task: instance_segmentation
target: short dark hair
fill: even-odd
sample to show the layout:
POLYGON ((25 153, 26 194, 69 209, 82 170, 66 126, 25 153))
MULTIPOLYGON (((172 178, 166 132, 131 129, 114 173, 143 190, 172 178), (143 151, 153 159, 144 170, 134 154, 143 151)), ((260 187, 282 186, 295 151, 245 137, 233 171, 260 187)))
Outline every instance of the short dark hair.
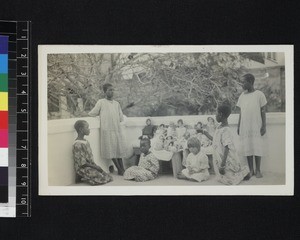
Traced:
POLYGON ((210 118, 211 119, 215 122, 214 118, 213 117, 208 117, 207 120, 208 122, 210 118))
POLYGON ((177 123, 181 122, 183 125, 183 120, 181 119, 180 118, 177 122, 177 123))
POLYGON ((87 123, 87 121, 83 120, 79 120, 75 122, 74 127, 77 132, 79 132, 80 129, 83 128, 85 123, 87 123))
POLYGON ((142 142, 146 142, 150 145, 148 146, 151 146, 151 142, 149 138, 144 138, 140 139, 140 145, 142 142))
POLYGON ((102 88, 103 88, 103 91, 106 92, 109 87, 113 87, 113 85, 109 83, 105 83, 102 88))
POLYGON ((253 74, 248 73, 248 74, 243 75, 243 77, 245 80, 253 85, 255 80, 255 78, 253 74))
POLYGON ((221 112, 224 117, 228 118, 231 113, 231 106, 226 104, 222 105, 220 105, 217 110, 220 114, 221 112))

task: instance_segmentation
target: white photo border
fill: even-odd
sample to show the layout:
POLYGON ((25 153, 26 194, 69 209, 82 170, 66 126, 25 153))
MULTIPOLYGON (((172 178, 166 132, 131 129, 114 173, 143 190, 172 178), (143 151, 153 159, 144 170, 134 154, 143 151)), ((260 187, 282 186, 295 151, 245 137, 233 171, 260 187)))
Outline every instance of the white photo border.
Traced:
POLYGON ((196 195, 200 196, 209 195, 243 195, 290 196, 294 194, 294 45, 204 45, 193 46, 173 45, 166 46, 162 45, 145 46, 137 45, 39 45, 38 47, 38 81, 39 105, 38 109, 39 113, 39 195, 118 195, 122 196, 135 195, 172 195, 179 196, 196 195), (285 131, 286 143, 286 160, 285 185, 260 185, 250 186, 248 185, 228 186, 144 186, 140 187, 136 186, 104 186, 99 187, 87 186, 48 186, 48 168, 47 117, 47 54, 75 53, 128 53, 130 52, 151 52, 155 53, 182 52, 186 53, 191 52, 285 52, 286 113, 286 127, 285 131))

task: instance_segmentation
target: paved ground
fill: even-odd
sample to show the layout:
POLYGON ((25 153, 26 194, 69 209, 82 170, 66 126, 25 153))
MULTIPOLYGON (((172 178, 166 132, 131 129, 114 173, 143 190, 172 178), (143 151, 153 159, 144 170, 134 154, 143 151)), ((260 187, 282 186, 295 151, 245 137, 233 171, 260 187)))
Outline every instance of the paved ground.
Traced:
MULTIPOLYGON (((113 175, 114 181, 105 185, 108 186, 202 186, 200 185, 207 186, 217 186, 224 185, 216 181, 215 175, 211 175, 209 180, 200 183, 183 180, 176 179, 170 174, 160 174, 158 178, 154 180, 145 182, 140 182, 130 181, 124 180, 122 176, 118 176, 115 172, 113 175)), ((285 185, 285 176, 282 174, 267 172, 262 172, 264 178, 256 178, 254 175, 250 180, 241 182, 240 185, 285 185)), ((73 184, 79 186, 83 186, 88 184, 81 183, 79 184, 73 184)))

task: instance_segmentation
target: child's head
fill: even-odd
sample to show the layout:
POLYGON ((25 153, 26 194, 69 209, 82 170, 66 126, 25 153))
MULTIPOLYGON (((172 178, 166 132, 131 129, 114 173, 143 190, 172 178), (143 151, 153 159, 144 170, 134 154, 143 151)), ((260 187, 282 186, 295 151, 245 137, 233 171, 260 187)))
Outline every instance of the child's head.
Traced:
POLYGON ((83 135, 83 136, 85 135, 89 135, 90 133, 89 125, 87 121, 83 120, 79 120, 75 122, 74 127, 77 133, 83 135))
POLYGON ((146 125, 148 126, 151 125, 151 119, 149 117, 146 121, 146 125))
POLYGON ((103 90, 107 97, 108 98, 112 98, 113 96, 114 91, 113 86, 113 85, 109 83, 105 83, 103 86, 103 90))
POLYGON ((251 74, 246 74, 242 76, 243 85, 243 89, 245 90, 249 90, 249 89, 253 88, 254 83, 255 79, 255 77, 251 74))
POLYGON ((173 137, 171 136, 167 136, 166 139, 169 140, 173 140, 173 137))
POLYGON ((171 128, 175 128, 175 124, 172 120, 169 124, 170 129, 171 128))
POLYGON ((200 122, 197 122, 197 124, 195 126, 196 129, 202 129, 203 125, 202 122, 198 121, 200 122))
POLYGON ((187 145, 189 149, 189 151, 195 155, 199 153, 201 148, 200 146, 201 146, 200 142, 198 138, 193 137, 189 139, 187 143, 187 145))
POLYGON ((187 141, 190 137, 190 134, 187 130, 183 135, 183 136, 187 141))
POLYGON ((208 123, 214 123, 215 122, 213 118, 212 117, 208 117, 207 119, 208 123))
POLYGON ((216 119, 218 122, 222 122, 222 121, 227 119, 231 113, 231 107, 228 105, 222 105, 218 107, 217 112, 216 119))
POLYGON ((140 145, 140 151, 145 154, 148 153, 151 146, 151 142, 150 139, 146 138, 142 139, 141 138, 140 145))
POLYGON ((160 124, 159 128, 162 129, 166 128, 165 127, 165 125, 164 124, 160 124))
POLYGON ((183 120, 181 119, 180 118, 177 122, 178 126, 181 126, 179 127, 183 126, 183 120))
POLYGON ((164 141, 164 139, 165 139, 163 134, 162 133, 159 137, 160 140, 164 141))

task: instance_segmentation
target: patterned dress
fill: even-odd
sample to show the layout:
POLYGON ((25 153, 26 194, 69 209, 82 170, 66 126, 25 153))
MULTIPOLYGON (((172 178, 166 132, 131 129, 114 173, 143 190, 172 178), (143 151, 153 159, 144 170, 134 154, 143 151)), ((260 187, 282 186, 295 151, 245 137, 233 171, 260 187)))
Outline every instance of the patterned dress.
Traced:
POLYGON ((266 135, 262 136, 261 137, 260 130, 262 126, 261 107, 266 106, 267 102, 265 95, 259 90, 255 90, 255 91, 251 93, 247 93, 243 92, 240 96, 238 100, 237 105, 241 111, 240 134, 241 149, 243 156, 263 156, 265 151, 266 135))
POLYGON ((79 177, 81 181, 85 182, 91 185, 98 185, 103 184, 109 182, 113 180, 111 176, 104 172, 99 166, 94 163, 92 151, 89 142, 86 140, 75 140, 72 151, 73 152, 73 156, 76 175, 79 177), (88 166, 84 166, 87 164, 94 165, 97 169, 88 166))
POLYGON ((208 158, 205 154, 200 151, 197 155, 195 155, 192 153, 189 154, 186 160, 186 166, 187 168, 182 170, 181 173, 186 177, 191 180, 194 180, 200 182, 204 181, 209 179, 209 174, 208 170, 209 166, 208 162, 208 158), (190 173, 190 170, 193 170, 194 173, 190 173))
POLYGON ((146 155, 143 153, 141 154, 140 159, 138 166, 134 166, 130 167, 125 171, 124 175, 124 179, 129 180, 134 180, 138 182, 142 182, 155 179, 157 177, 159 169, 159 162, 152 152, 150 152, 150 153, 146 155))
POLYGON ((96 116, 100 115, 100 150, 101 158, 106 159, 118 158, 122 158, 126 156, 125 142, 125 138, 122 132, 120 122, 123 121, 123 114, 119 103, 114 100, 100 99, 95 106, 89 113, 90 116, 96 116))
POLYGON ((231 131, 229 127, 223 127, 221 128, 217 128, 214 135, 213 140, 213 150, 214 148, 213 157, 214 167, 218 181, 224 184, 229 185, 235 185, 240 183, 249 172, 249 169, 247 165, 241 166, 240 160, 237 154, 233 141, 233 136, 231 131), (228 155, 226 161, 225 169, 225 174, 221 175, 218 170, 221 166, 222 161, 224 154, 225 146, 228 146, 229 150, 228 155))

